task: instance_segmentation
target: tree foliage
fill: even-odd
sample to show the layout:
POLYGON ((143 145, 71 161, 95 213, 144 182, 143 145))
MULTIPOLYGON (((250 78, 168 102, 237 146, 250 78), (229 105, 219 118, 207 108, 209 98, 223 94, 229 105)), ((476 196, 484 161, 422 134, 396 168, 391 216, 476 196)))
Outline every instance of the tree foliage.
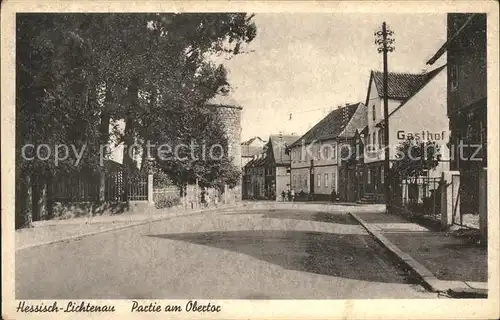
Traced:
POLYGON ((434 141, 423 141, 411 137, 399 143, 396 152, 396 160, 391 169, 392 174, 396 177, 403 179, 413 180, 424 175, 428 171, 434 169, 438 164, 441 157, 440 148, 434 141))
MULTIPOLYGON (((33 14, 17 15, 16 62, 16 145, 16 173, 20 183, 16 194, 20 202, 35 180, 45 185, 50 184, 50 179, 62 171, 101 170, 99 163, 100 144, 107 143, 111 135, 116 135, 119 142, 124 142, 124 165, 133 166, 131 159, 127 157, 129 148, 136 142, 152 141, 158 143, 186 141, 187 137, 201 139, 208 136, 213 140, 223 138, 217 125, 201 126, 194 124, 207 113, 202 106, 209 99, 229 87, 225 68, 212 62, 211 55, 224 55, 231 57, 244 51, 244 44, 253 40, 256 35, 256 28, 251 15, 244 13, 152 13, 136 14, 120 13, 98 14, 33 14), (53 160, 27 160, 21 156, 22 147, 27 144, 41 144, 74 146, 78 151, 85 147, 84 159, 76 166, 74 153, 69 151, 69 157, 56 165, 53 160), (124 119, 125 131, 109 130, 115 119, 124 119)), ((207 181, 225 176, 214 174, 230 171, 227 159, 215 163, 198 163, 193 166, 211 166, 210 173, 198 174, 206 169, 192 169, 193 164, 179 163, 184 176, 200 176, 207 181)), ((30 210, 26 202, 16 210, 21 216, 30 210)), ((161 165, 164 170, 174 170, 172 165, 161 165)))

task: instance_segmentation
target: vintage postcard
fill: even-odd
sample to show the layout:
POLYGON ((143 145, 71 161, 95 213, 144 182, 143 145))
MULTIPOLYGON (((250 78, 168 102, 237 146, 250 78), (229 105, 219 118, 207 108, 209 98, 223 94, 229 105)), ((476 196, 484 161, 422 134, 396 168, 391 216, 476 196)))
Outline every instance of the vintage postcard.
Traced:
POLYGON ((2 319, 58 318, 267 319, 492 319, 499 318, 498 91, 499 24, 498 1, 260 1, 14 1, 3 1, 1 14, 2 92, 2 319))

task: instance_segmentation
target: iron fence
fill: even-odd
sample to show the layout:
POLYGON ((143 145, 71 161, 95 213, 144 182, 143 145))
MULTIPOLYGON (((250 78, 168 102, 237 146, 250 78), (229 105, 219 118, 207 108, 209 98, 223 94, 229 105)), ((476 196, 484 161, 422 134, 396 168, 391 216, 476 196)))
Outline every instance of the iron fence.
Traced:
POLYGON ((61 202, 85 202, 98 201, 99 199, 100 181, 99 174, 94 172, 86 172, 82 171, 77 173, 61 173, 55 176, 51 185, 54 201, 61 202))
POLYGON ((441 216, 441 195, 443 191, 444 184, 441 178, 433 177, 418 177, 418 178, 394 180, 392 191, 392 207, 409 215, 415 215, 428 216, 433 219, 440 220, 441 216))

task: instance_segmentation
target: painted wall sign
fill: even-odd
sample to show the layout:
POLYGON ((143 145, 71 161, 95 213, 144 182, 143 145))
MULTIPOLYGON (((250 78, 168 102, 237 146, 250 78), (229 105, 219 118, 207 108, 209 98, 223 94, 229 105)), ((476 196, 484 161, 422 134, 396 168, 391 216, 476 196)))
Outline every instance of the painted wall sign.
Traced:
POLYGON ((399 130, 398 132, 397 130, 397 139, 400 140, 405 140, 411 138, 413 138, 417 140, 424 140, 437 141, 437 140, 441 141, 445 139, 445 135, 446 131, 436 132, 432 132, 424 130, 420 132, 407 132, 403 130, 399 130))

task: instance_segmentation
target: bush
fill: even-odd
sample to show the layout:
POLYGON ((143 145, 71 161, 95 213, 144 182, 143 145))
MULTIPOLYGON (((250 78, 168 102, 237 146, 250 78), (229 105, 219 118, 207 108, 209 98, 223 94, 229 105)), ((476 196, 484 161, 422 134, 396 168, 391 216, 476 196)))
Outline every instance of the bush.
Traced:
POLYGON ((158 209, 168 208, 179 205, 181 202, 179 197, 175 197, 169 196, 170 197, 166 197, 162 198, 155 202, 155 207, 158 209))

